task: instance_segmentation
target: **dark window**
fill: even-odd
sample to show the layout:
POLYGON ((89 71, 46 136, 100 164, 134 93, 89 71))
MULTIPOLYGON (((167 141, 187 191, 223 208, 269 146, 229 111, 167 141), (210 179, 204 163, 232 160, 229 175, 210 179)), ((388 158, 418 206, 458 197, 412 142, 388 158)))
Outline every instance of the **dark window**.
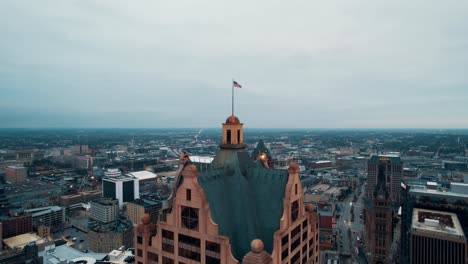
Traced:
POLYGON ((201 257, 200 250, 200 239, 189 236, 184 235, 179 233, 178 237, 179 241, 178 253, 180 257, 181 256, 192 260, 199 261, 200 261, 201 257))
POLYGON ((189 207, 182 207, 181 219, 184 227, 188 229, 197 229, 198 227, 198 209, 189 207))
POLYGON ((285 246, 289 241, 289 234, 287 234, 283 237, 282 238, 282 246, 285 246))
POLYGON ((307 227, 308 223, 307 219, 306 218, 303 222, 302 227, 304 229, 307 227))
POLYGON ((103 197, 110 198, 117 198, 116 195, 116 185, 114 182, 108 181, 104 180, 106 181, 103 181, 103 197))
POLYGON ((162 229, 162 237, 165 238, 172 240, 174 239, 174 233, 171 231, 167 231, 169 230, 162 229))
POLYGON ((221 262, 219 258, 212 257, 210 256, 206 256, 206 263, 209 264, 207 263, 212 264, 220 264, 221 262))
POLYGON ((300 231, 301 226, 299 225, 291 231, 291 239, 294 239, 297 234, 301 232, 300 231))
POLYGON ((191 189, 186 189, 186 199, 187 201, 191 201, 191 189))
POLYGON ((183 243, 187 244, 191 246, 200 247, 200 239, 193 237, 181 234, 178 234, 178 237, 179 243, 183 243))
POLYGON ((174 253, 174 233, 170 231, 162 229, 162 250, 170 253, 174 253))
POLYGON ((215 252, 220 253, 220 244, 208 241, 206 241, 205 247, 206 245, 206 250, 212 251, 215 252))
POLYGON ((242 143, 239 141, 241 141, 240 138, 240 130, 237 130, 237 140, 238 144, 242 143))
POLYGON ((291 252, 295 250, 300 244, 301 241, 299 236, 293 243, 292 241, 291 248, 291 252))
POLYGON ((287 247, 282 253, 282 260, 286 259, 287 258, 289 253, 289 249, 287 247))
POLYGON ((141 236, 137 236, 137 242, 138 244, 142 244, 142 237, 141 236))
POLYGON ((162 264, 174 264, 174 260, 163 256, 162 259, 162 264))
POLYGON ((231 144, 231 130, 227 130, 227 134, 226 138, 227 140, 227 144, 231 144))
POLYGON ((174 253, 174 245, 172 244, 167 243, 163 242, 162 243, 162 250, 170 253, 174 253))
POLYGON ((148 252, 148 260, 157 262, 159 261, 158 259, 158 255, 151 252, 148 252))
POLYGON ((299 262, 300 255, 300 251, 299 251, 291 258, 291 262, 289 263, 294 264, 299 262))
POLYGON ((134 181, 126 181, 122 183, 123 201, 124 202, 132 201, 135 199, 134 196, 134 181))
POLYGON ((302 241, 306 241, 307 239, 307 232, 305 232, 307 231, 303 232, 302 237, 302 241))
POLYGON ((302 259, 302 264, 306 264, 307 262, 307 255, 304 255, 302 259))
POLYGON ((291 217, 292 221, 293 221, 297 220, 299 213, 299 206, 298 201, 294 201, 291 205, 291 217))
POLYGON ((295 185, 295 195, 297 195, 298 191, 298 187, 296 183, 295 185))
POLYGON ((143 254, 141 249, 137 249, 137 255, 138 257, 142 257, 143 255, 143 254))

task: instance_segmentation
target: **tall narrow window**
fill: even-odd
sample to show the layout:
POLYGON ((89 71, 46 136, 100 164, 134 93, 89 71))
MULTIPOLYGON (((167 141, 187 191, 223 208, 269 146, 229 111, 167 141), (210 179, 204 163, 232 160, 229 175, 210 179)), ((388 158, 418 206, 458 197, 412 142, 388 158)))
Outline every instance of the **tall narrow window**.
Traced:
POLYGON ((191 201, 191 189, 186 189, 186 199, 187 201, 191 201))
POLYGON ((240 130, 237 130, 237 143, 240 144, 241 143, 240 136, 240 130))
POLYGON ((298 191, 297 184, 295 184, 295 195, 297 195, 298 191))
POLYGON ((227 139, 227 144, 231 144, 231 130, 227 130, 226 141, 227 139))
POLYGON ((294 201, 291 205, 291 217, 292 221, 294 221, 298 218, 299 212, 299 206, 298 201, 294 201))

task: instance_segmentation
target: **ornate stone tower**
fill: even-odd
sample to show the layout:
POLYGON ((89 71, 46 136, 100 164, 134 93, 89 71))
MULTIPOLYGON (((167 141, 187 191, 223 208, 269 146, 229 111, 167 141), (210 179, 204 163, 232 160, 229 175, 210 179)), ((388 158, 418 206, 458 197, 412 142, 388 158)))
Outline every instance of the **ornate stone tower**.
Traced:
POLYGON ((227 118, 225 123, 222 124, 222 128, 223 132, 222 137, 222 144, 219 146, 224 149, 229 148, 242 149, 246 147, 243 143, 243 125, 236 116, 232 115, 227 118))
POLYGON ((271 169, 265 160, 252 158, 245 150, 243 139, 243 125, 236 116, 232 115, 223 123, 220 150, 206 171, 199 173, 186 154, 182 156, 172 195, 160 220, 154 230, 150 228, 147 219, 136 230, 137 263, 205 263, 210 264, 251 263, 261 264, 284 263, 318 263, 318 218, 312 206, 304 207, 302 189, 299 177, 299 168, 297 163, 291 163, 288 171, 271 169))

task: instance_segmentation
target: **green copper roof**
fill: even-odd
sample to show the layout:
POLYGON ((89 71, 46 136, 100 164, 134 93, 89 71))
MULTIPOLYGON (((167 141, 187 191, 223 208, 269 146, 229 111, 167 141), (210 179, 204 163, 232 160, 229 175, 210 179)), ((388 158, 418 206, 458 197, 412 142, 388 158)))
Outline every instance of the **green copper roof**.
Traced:
POLYGON ((270 158, 272 158, 271 155, 270 151, 266 146, 263 141, 264 140, 260 140, 257 145, 255 149, 253 150, 252 155, 252 156, 255 160, 261 152, 265 153, 270 158))
POLYGON ((240 150, 221 149, 212 164, 211 169, 205 172, 201 172, 199 176, 199 182, 206 194, 213 220, 218 224, 220 234, 229 237, 234 257, 240 261, 250 250, 250 244, 253 239, 259 238, 264 242, 265 250, 271 254, 273 247, 273 233, 279 229, 280 219, 282 215, 284 194, 288 176, 287 171, 282 170, 264 169, 259 161, 253 161, 246 151, 240 150))

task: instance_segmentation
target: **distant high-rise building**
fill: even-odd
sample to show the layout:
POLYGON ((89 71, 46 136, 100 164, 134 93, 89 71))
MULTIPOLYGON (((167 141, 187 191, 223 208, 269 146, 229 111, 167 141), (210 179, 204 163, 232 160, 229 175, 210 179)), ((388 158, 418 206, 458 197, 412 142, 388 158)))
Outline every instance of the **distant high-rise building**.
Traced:
POLYGON ((400 201, 400 189, 401 181, 403 170, 403 165, 401 160, 398 155, 390 154, 392 155, 375 155, 370 158, 368 162, 368 173, 367 180, 366 197, 370 200, 373 196, 376 189, 376 186, 379 175, 383 175, 386 181, 385 184, 387 190, 390 196, 390 200, 394 208, 398 208, 400 201))
POLYGON ((413 208, 413 212, 412 223, 410 231, 410 264, 464 264, 468 263, 467 253, 467 242, 462 228, 456 214, 452 213, 417 208, 413 208))
POLYGON ((119 200, 119 206, 122 207, 124 203, 135 200, 135 199, 139 198, 139 180, 133 176, 127 175, 118 175, 120 176, 105 177, 102 181, 102 187, 103 197, 108 198, 113 198, 119 200))
POLYGON ((267 157, 253 157, 246 152, 243 137, 243 124, 232 114, 223 125, 222 140, 219 152, 208 168, 200 173, 192 163, 187 155, 182 155, 177 177, 174 183, 174 190, 166 208, 156 226, 151 224, 151 218, 148 214, 142 217, 142 223, 136 227, 135 246, 136 263, 158 263, 238 263, 251 264, 280 263, 319 263, 318 232, 318 217, 312 205, 304 206, 302 188, 299 178, 299 167, 297 163, 291 163, 288 170, 276 170, 269 167, 267 157))
POLYGON ((371 255, 371 264, 382 264, 392 262, 390 249, 393 241, 394 226, 393 219, 397 212, 400 200, 401 177, 403 167, 399 156, 395 155, 375 155, 370 158, 368 162, 368 173, 366 193, 366 223, 366 230, 369 244, 369 248, 371 255))

